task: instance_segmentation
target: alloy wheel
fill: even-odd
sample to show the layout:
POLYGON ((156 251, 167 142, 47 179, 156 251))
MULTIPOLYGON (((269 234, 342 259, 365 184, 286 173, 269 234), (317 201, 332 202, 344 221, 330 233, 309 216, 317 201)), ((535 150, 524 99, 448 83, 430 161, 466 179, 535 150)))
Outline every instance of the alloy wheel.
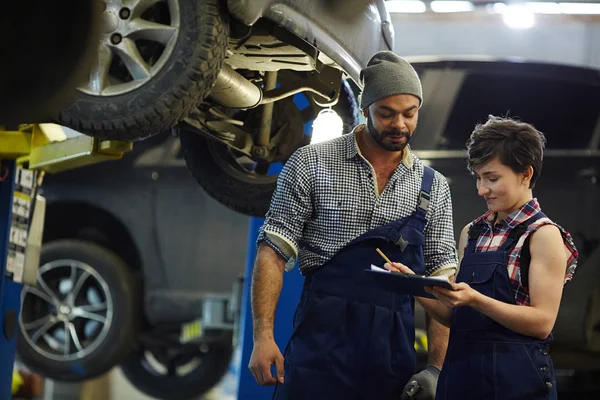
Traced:
POLYGON ((22 309, 19 319, 20 328, 24 338, 35 351, 47 358, 58 361, 72 361, 80 359, 94 351, 104 340, 111 326, 113 318, 113 300, 107 283, 92 267, 80 261, 64 259, 47 263, 39 268, 37 287, 24 287, 22 293, 22 309))

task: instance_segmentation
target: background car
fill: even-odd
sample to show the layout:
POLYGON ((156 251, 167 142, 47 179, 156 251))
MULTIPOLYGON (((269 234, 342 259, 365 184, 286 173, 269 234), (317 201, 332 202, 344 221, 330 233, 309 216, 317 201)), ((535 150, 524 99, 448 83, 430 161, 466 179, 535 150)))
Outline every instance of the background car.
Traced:
POLYGON ((83 381, 99 375, 119 365, 126 378, 141 391, 158 398, 189 398, 206 392, 220 380, 228 368, 235 343, 232 327, 236 321, 234 288, 243 270, 247 243, 248 218, 223 206, 208 196, 194 181, 183 159, 179 138, 165 133, 140 142, 120 160, 46 176, 43 188, 47 201, 43 243, 37 287, 26 287, 23 292, 23 305, 20 317, 19 359, 31 369, 46 377, 61 381, 83 381), (201 341, 182 341, 182 325, 208 316, 223 321, 222 329, 207 330, 203 325, 201 341), (209 308, 216 300, 222 304, 217 309, 209 308))
POLYGON ((105 1, 97 61, 90 71, 88 81, 80 84, 77 94, 56 118, 59 123, 88 135, 112 139, 135 140, 166 131, 180 124, 188 125, 181 132, 185 159, 197 181, 211 196, 230 208, 249 215, 264 216, 275 184, 275 177, 266 175, 271 164, 285 161, 297 148, 306 143, 302 126, 314 118, 319 109, 333 107, 349 127, 357 123, 358 113, 349 83, 360 86, 359 71, 378 50, 393 50, 394 32, 383 0, 369 1, 364 0, 336 1, 289 0, 277 2, 267 0, 165 0, 128 2, 105 1), (300 110, 291 99, 298 92, 306 92, 307 106, 300 110))

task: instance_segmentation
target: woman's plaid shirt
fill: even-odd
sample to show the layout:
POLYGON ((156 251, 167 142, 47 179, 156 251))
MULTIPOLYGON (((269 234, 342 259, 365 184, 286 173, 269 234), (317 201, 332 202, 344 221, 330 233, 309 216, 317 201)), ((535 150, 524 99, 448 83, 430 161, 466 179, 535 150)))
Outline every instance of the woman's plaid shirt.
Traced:
MULTIPOLYGON (((557 224, 548 218, 541 218, 529 226, 527 230, 522 234, 514 248, 509 252, 507 267, 512 289, 517 303, 523 305, 530 305, 529 290, 522 285, 521 279, 520 266, 521 251, 526 240, 531 234, 544 225, 551 224, 558 227, 563 237, 567 259, 565 278, 565 283, 571 280, 576 268, 578 253, 570 234, 557 224)), ((472 222, 471 226, 484 221, 483 230, 477 240, 475 252, 497 251, 507 238, 512 229, 541 211, 540 206, 537 199, 533 199, 507 216, 504 220, 494 224, 496 213, 489 211, 472 222)))

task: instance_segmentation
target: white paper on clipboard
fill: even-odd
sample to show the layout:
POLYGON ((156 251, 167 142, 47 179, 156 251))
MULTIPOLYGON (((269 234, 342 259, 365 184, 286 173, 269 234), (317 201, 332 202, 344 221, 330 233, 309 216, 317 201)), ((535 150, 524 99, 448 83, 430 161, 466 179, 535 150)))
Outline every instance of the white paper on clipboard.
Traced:
MULTIPOLYGON (((443 276, 429 276, 426 278, 430 279, 434 279, 439 280, 443 282, 449 282, 449 280, 447 276, 441 275, 443 276)), ((372 264, 371 265, 371 270, 373 271, 390 273, 390 271, 376 266, 372 264)))

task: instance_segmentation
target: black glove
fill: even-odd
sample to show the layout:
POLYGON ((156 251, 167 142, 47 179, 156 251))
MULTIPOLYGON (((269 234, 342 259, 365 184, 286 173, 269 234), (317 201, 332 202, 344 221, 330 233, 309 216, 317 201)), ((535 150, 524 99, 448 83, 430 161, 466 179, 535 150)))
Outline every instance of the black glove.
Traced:
POLYGON ((428 365, 425 369, 411 377, 402 392, 401 400, 433 400, 435 399, 437 383, 440 372, 440 369, 433 365, 428 365))

